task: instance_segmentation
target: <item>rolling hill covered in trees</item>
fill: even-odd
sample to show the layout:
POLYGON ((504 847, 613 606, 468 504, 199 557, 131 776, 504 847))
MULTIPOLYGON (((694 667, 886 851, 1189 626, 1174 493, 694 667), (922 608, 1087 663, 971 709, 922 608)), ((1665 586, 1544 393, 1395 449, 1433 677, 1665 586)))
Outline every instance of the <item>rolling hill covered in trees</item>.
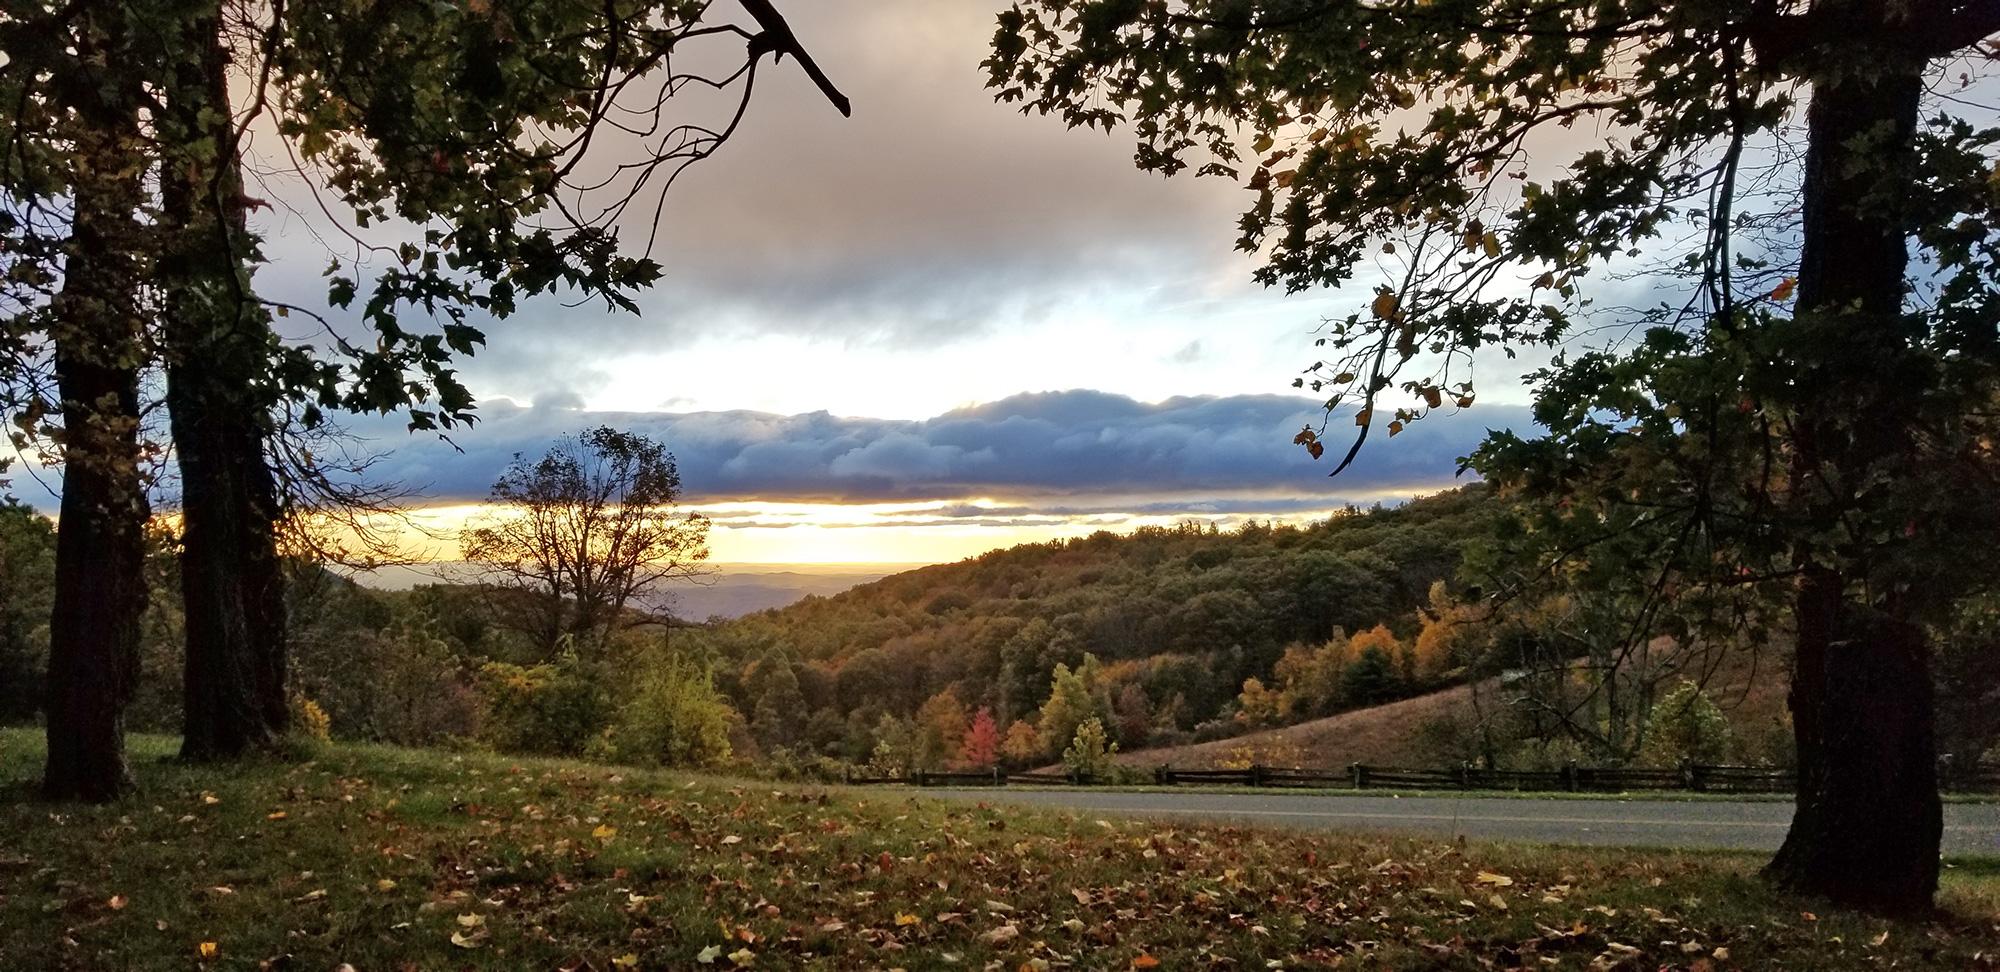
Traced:
POLYGON ((1302 717, 1398 697, 1439 681, 1442 660, 1418 658, 1423 609, 1431 605, 1433 585, 1454 575, 1469 544, 1484 536, 1502 508, 1484 486, 1469 486, 1397 506, 1347 512, 1302 527, 1253 523, 1228 531, 1197 523, 1014 547, 953 564, 930 566, 689 634, 716 658, 720 687, 739 703, 760 746, 865 760, 883 743, 918 763, 955 752, 981 708, 1007 733, 1005 755, 1022 762, 1059 755, 1075 724, 1099 717, 1125 747, 1225 736, 1278 719, 1302 717), (1331 653, 1341 656, 1316 691, 1297 691, 1280 712, 1279 683, 1298 683, 1331 653), (1055 700, 1069 680, 1075 705, 1055 700), (1257 689, 1271 685, 1268 712, 1257 689))

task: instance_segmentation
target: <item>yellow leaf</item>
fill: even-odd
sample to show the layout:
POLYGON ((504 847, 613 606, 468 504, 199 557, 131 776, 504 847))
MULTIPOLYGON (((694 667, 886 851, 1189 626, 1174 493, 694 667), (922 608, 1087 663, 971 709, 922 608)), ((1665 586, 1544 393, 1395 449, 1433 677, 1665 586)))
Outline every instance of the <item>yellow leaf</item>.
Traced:
POLYGON ((617 968, 637 968, 639 960, 635 953, 627 953, 627 954, 615 957, 611 960, 611 964, 617 968))
POLYGON ((1477 883, 1500 887, 1512 886, 1515 882, 1511 877, 1488 871, 1479 871, 1475 879, 1477 883))
POLYGON ((395 890, 398 885, 396 881, 392 879, 385 878, 379 880, 376 884, 377 891, 386 893, 395 890))
POLYGON ((217 957, 219 950, 219 946, 217 942, 211 941, 204 941, 199 944, 198 949, 198 955, 203 960, 212 960, 217 957))
POLYGON ((755 962, 756 954, 746 947, 731 953, 728 957, 732 963, 739 967, 749 967, 755 962))
POLYGON ((465 949, 476 949, 482 944, 482 937, 476 934, 469 936, 461 932, 453 932, 449 940, 454 946, 465 949))
POLYGON ((895 918, 895 924, 900 927, 920 924, 922 920, 917 914, 903 913, 898 913, 895 918))
POLYGON ((600 840, 608 841, 617 835, 617 828, 607 824, 601 824, 592 831, 592 836, 600 840))
POLYGON ((475 913, 457 915, 457 923, 461 926, 467 928, 476 928, 482 926, 485 920, 483 916, 475 913))
POLYGON ((267 819, 275 821, 287 819, 288 815, 286 811, 276 811, 267 815, 267 819))

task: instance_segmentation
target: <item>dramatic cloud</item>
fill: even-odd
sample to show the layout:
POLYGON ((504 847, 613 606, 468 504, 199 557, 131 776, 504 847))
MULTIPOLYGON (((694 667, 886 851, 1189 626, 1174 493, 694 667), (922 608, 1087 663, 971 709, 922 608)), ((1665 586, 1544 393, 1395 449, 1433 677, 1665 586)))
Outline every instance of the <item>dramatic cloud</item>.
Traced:
MULTIPOLYGON (((822 412, 786 416, 744 411, 677 413, 608 413, 549 407, 489 405, 479 426, 457 438, 463 454, 441 443, 379 427, 358 429, 391 455, 375 472, 430 491, 439 502, 477 500, 515 452, 539 454, 557 435, 600 424, 643 432, 667 443, 677 456, 690 501, 709 503, 737 501, 863 503, 947 502, 910 515, 904 525, 1027 516, 1283 513, 1437 489, 1455 482, 1456 461, 1477 445, 1488 427, 1528 428, 1526 409, 1494 406, 1417 422, 1399 436, 1372 441, 1357 463, 1338 478, 1328 478, 1329 461, 1315 462, 1289 440, 1299 427, 1322 420, 1313 400, 1288 396, 1181 397, 1151 404, 1092 390, 1020 395, 915 421, 838 417, 822 412)), ((1346 431, 1338 419, 1328 434, 1338 443, 1346 431)))
MULTIPOLYGON (((1132 167, 1130 136, 1077 131, 994 102, 981 69, 1002 3, 970 0, 815 0, 784 5, 795 30, 854 102, 854 118, 841 118, 790 61, 760 71, 752 110, 722 155, 690 170, 668 196, 655 224, 651 205, 635 207, 618 229, 629 250, 650 240, 666 276, 640 299, 643 314, 608 313, 602 304, 531 300, 516 318, 490 327, 492 345, 464 368, 476 391, 527 400, 566 391, 598 404, 634 358, 777 339, 848 351, 925 352, 1056 323, 1110 325, 1211 316, 1254 289, 1249 258, 1234 251, 1234 218, 1248 197, 1227 179, 1162 179, 1132 167), (550 370, 561 369, 567 385, 551 387, 550 370)), ((328 250, 352 253, 301 186, 280 180, 260 191, 289 202, 262 217, 267 249, 280 260, 258 278, 263 289, 317 307, 328 250)), ((1156 355, 1192 365, 1196 348, 1180 337, 1156 355)), ((604 139, 595 164, 609 166, 628 146, 614 134, 604 139)), ((702 119, 721 107, 694 97, 678 111, 702 119)), ((1301 308, 1287 327, 1297 338, 1316 314, 1301 308)), ((272 143, 263 147, 273 168, 284 161, 272 143)))

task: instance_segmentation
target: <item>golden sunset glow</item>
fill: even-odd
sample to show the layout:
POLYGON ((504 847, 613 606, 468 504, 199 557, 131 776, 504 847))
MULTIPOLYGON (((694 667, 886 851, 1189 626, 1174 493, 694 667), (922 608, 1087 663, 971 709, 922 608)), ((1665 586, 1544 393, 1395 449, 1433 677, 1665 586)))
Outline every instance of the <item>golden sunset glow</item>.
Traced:
MULTIPOLYGON (((1333 516, 1340 508, 1271 514, 1210 515, 1199 511, 1149 515, 1094 513, 1031 513, 1013 500, 982 498, 966 503, 855 504, 778 502, 733 502, 688 506, 683 509, 709 518, 710 561, 723 564, 900 565, 950 562, 976 556, 992 549, 1086 536, 1099 531, 1126 533, 1145 526, 1164 527, 1192 519, 1229 530, 1246 521, 1301 524, 1333 516)), ((369 531, 392 542, 399 557, 430 563, 459 560, 459 535, 468 523, 495 510, 476 503, 414 508, 399 516, 377 516, 366 521, 369 531)))

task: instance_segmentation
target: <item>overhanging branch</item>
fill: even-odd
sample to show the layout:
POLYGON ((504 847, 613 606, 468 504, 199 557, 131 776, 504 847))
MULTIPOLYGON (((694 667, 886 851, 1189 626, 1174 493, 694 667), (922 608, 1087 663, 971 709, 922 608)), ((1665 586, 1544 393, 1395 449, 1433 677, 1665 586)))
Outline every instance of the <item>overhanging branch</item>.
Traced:
POLYGON ((780 61, 787 52, 795 57, 807 75, 844 117, 851 117, 851 105, 849 99, 837 89, 804 48, 783 17, 768 0, 740 0, 741 4, 757 22, 763 31, 751 41, 753 59, 765 50, 774 51, 780 61))

